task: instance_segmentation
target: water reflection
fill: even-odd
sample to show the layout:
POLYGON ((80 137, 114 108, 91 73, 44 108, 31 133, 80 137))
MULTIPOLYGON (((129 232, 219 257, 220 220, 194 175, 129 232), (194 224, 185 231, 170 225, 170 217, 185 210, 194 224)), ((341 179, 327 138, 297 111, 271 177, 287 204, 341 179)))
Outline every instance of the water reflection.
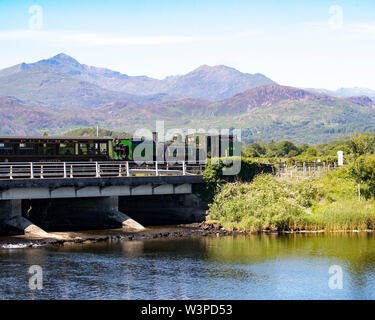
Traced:
POLYGON ((162 240, 110 242, 49 248, 32 248, 13 250, 0 250, 0 296, 5 299, 188 299, 371 299, 375 298, 375 236, 371 233, 362 233, 340 234, 327 234, 269 235, 244 237, 204 238, 173 240, 162 240), (40 291, 31 291, 28 287, 28 267, 35 264, 42 265, 44 274, 44 289, 40 291), (340 265, 344 272, 344 286, 342 290, 331 290, 328 286, 329 275, 328 270, 331 265, 340 265))

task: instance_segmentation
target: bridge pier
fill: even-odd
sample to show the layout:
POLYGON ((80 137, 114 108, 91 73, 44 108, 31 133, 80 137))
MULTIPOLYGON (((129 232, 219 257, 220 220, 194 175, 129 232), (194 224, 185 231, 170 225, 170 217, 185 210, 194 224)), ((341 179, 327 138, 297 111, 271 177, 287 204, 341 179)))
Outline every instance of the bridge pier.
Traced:
POLYGON ((60 231, 71 230, 96 229, 119 228, 129 228, 139 230, 145 229, 144 227, 125 214, 119 211, 118 206, 118 197, 110 196, 112 197, 98 197, 76 198, 42 199, 25 200, 23 206, 23 212, 29 212, 29 219, 46 230, 60 231))
POLYGON ((119 210, 126 212, 136 220, 145 225, 157 225, 180 224, 197 222, 201 222, 205 220, 206 212, 204 208, 205 206, 199 198, 193 194, 188 193, 184 194, 148 195, 130 197, 126 196, 119 197, 119 210))
POLYGON ((4 233, 10 233, 17 234, 22 233, 26 235, 40 237, 49 237, 48 233, 30 221, 26 218, 22 216, 22 200, 0 200, 0 230, 4 233))
MULTIPOLYGON (((192 192, 192 184, 204 183, 201 175, 188 174, 182 175, 171 170, 168 175, 144 175, 108 177, 94 177, 34 178, 24 178, 0 179, 0 230, 9 228, 17 231, 22 234, 37 235, 43 237, 58 237, 43 231, 73 231, 94 229, 127 228, 142 230, 144 225, 176 224, 203 221, 205 217, 205 212, 197 197, 192 192)), ((101 169, 105 168, 103 163, 101 169)))

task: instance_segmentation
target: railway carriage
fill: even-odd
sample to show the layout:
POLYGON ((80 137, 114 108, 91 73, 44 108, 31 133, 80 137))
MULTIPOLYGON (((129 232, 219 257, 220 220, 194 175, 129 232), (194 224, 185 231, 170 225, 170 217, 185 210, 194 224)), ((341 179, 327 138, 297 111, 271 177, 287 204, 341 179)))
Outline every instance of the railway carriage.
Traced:
POLYGON ((159 142, 155 133, 152 140, 116 139, 109 137, 99 137, 81 136, 77 137, 67 136, 0 136, 0 162, 57 162, 92 161, 134 161, 135 153, 140 152, 137 156, 149 161, 156 161, 157 157, 163 153, 163 158, 169 161, 173 160, 180 161, 184 160, 189 162, 194 161, 198 163, 204 163, 207 157, 222 155, 223 156, 232 156, 234 143, 233 136, 228 137, 224 139, 222 136, 196 135, 186 136, 184 141, 176 139, 165 142, 159 142), (153 155, 148 159, 144 158, 146 149, 153 155), (141 143, 143 148, 136 149, 141 143), (223 148, 221 143, 223 141, 223 148))
POLYGON ((66 161, 105 161, 111 159, 112 138, 108 137, 78 137, 56 136, 0 136, 0 162, 20 162, 43 161, 47 162, 66 161))

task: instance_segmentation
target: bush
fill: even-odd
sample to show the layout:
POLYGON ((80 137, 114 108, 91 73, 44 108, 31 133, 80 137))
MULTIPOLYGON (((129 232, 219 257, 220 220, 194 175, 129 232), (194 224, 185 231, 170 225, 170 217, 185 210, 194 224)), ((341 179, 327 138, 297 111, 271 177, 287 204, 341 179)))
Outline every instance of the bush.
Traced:
POLYGON ((356 194, 357 186, 350 176, 347 168, 342 168, 334 172, 330 173, 317 180, 300 180, 282 179, 269 175, 257 175, 251 183, 232 182, 221 186, 213 201, 209 206, 210 219, 216 220, 229 229, 239 229, 251 231, 258 231, 269 229, 281 231, 294 230, 324 230, 328 231, 337 230, 358 230, 375 229, 375 200, 359 201, 356 194))
POLYGON ((224 185, 220 188, 220 192, 216 195, 213 202, 209 207, 209 214, 211 219, 215 219, 226 225, 227 227, 257 231, 265 229, 271 229, 284 230, 295 229, 299 227, 300 217, 311 214, 310 208, 317 192, 312 183, 306 182, 295 182, 277 179, 270 175, 263 174, 254 178, 253 183, 243 183, 237 182, 224 185))
POLYGON ((209 160, 207 164, 203 173, 204 185, 194 186, 194 192, 198 194, 201 198, 203 200, 207 202, 211 202, 219 186, 223 185, 225 183, 237 181, 244 182, 248 182, 252 181, 255 176, 262 173, 272 173, 274 169, 272 165, 267 164, 259 163, 249 158, 241 157, 240 159, 237 157, 228 158, 229 165, 227 165, 225 159, 215 159, 209 160), (236 160, 241 161, 241 168, 240 172, 236 175, 224 175, 222 170, 226 167, 230 166, 231 162, 236 160))

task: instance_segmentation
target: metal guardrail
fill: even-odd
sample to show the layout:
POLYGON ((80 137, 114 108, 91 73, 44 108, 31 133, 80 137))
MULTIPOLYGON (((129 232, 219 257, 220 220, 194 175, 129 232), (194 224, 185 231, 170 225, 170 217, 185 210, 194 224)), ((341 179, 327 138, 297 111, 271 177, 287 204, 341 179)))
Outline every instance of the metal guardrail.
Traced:
POLYGON ((185 161, 175 162, 152 162, 139 165, 133 162, 122 162, 17 162, 19 163, 0 162, 0 179, 32 179, 63 178, 65 179, 90 177, 94 178, 115 177, 145 176, 180 175, 192 175, 201 174, 204 168, 203 165, 191 164, 185 161))

